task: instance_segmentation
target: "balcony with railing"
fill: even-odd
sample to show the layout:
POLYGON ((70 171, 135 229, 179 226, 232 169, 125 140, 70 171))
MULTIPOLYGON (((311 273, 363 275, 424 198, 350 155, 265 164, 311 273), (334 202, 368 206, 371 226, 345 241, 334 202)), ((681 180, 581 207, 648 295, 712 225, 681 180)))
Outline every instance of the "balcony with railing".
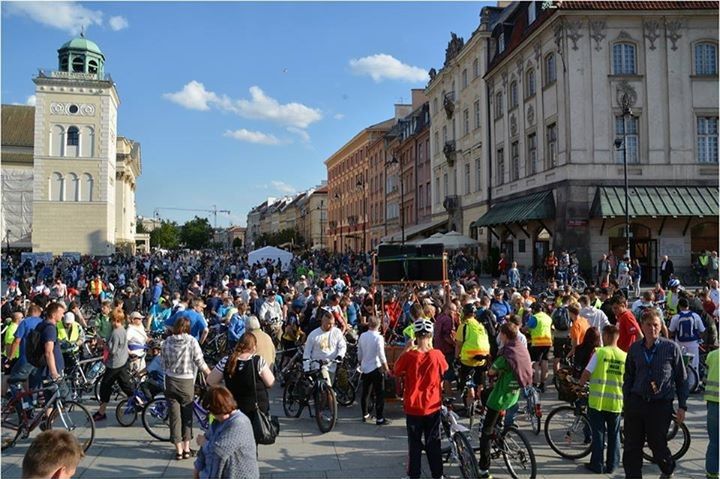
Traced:
POLYGON ((39 68, 35 79, 45 79, 43 78, 51 79, 75 80, 84 81, 103 81, 112 82, 112 76, 108 73, 93 73, 60 71, 55 68, 39 68))

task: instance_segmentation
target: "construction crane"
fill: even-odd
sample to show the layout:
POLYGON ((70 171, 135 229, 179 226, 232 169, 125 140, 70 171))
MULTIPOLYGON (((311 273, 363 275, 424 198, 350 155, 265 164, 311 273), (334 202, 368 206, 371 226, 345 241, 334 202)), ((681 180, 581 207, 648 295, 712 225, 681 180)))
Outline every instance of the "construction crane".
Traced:
POLYGON ((170 210, 179 211, 196 212, 200 212, 211 213, 214 218, 214 229, 217 229, 217 214, 222 213, 230 215, 230 210, 218 209, 216 205, 211 205, 214 207, 211 209, 189 209, 185 208, 163 207, 155 207, 153 215, 158 221, 160 218, 160 210, 170 210))

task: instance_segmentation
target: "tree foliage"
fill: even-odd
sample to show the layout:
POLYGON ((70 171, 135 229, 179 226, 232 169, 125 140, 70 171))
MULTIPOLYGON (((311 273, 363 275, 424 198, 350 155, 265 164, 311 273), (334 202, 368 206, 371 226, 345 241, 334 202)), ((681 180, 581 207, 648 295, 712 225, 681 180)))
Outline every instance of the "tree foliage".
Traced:
POLYGON ((255 247, 268 246, 278 246, 286 243, 303 244, 304 240, 297 229, 290 228, 274 233, 267 234, 265 233, 260 235, 255 242, 255 247))
POLYGON ((136 228, 136 233, 141 234, 143 234, 148 233, 148 232, 141 221, 137 221, 136 228))
POLYGON ((152 247, 157 247, 165 249, 174 249, 178 247, 180 243, 180 229, 175 222, 167 221, 162 221, 161 224, 150 232, 150 242, 152 247))
POLYGON ((213 239, 213 230, 207 218, 201 218, 196 215, 193 219, 185 223, 180 229, 180 240, 187 248, 194 249, 201 249, 208 248, 213 239))

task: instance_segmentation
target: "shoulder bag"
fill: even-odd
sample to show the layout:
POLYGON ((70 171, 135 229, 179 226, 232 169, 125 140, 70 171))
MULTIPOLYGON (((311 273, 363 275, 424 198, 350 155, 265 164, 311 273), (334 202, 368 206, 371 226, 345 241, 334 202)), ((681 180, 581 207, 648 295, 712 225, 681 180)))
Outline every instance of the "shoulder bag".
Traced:
POLYGON ((255 396, 255 409, 249 416, 253 429, 256 444, 269 445, 274 444, 279 431, 279 421, 277 417, 269 414, 265 414, 258 406, 258 402, 256 384, 257 367, 255 361, 251 359, 252 374, 253 382, 253 389, 255 396))

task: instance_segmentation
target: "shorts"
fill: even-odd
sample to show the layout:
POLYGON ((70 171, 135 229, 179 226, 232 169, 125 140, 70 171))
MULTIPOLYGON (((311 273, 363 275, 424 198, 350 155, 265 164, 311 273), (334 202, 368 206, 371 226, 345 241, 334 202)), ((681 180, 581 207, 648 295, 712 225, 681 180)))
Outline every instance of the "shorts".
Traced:
POLYGON ((565 359, 571 348, 571 338, 562 338, 554 337, 553 340, 553 354, 555 359, 565 359))
POLYGON ((448 365, 448 369, 443 376, 443 380, 450 381, 457 379, 457 377, 454 366, 454 362, 455 356, 451 353, 449 354, 445 354, 445 358, 448 365))
POLYGON ((469 366, 461 364, 459 369, 459 373, 458 388, 464 387, 470 374, 471 374, 474 382, 476 386, 481 387, 486 384, 486 376, 487 366, 469 366))
POLYGON ((531 346, 529 351, 530 355, 532 361, 536 361, 547 360, 550 350, 550 346, 531 346))

